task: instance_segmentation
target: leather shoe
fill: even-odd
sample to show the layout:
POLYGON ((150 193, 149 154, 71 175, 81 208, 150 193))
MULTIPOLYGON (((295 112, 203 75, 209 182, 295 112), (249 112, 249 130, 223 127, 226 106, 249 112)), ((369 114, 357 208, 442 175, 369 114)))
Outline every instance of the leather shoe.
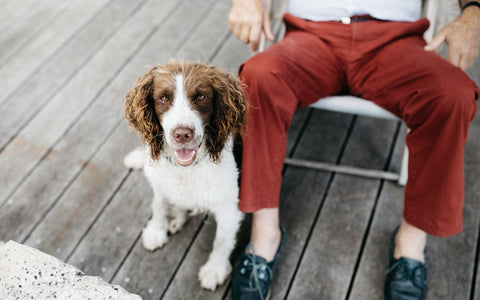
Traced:
POLYGON ((416 260, 403 257, 396 259, 393 257, 395 245, 395 238, 398 231, 398 226, 394 231, 391 238, 390 247, 389 269, 388 270, 384 290, 384 295, 386 300, 424 300, 426 295, 427 287, 427 268, 426 264, 416 260))
POLYGON ((281 251, 285 243, 286 234, 285 230, 282 226, 281 229, 282 237, 280 245, 274 258, 272 261, 268 262, 262 257, 255 255, 253 245, 249 244, 240 258, 239 263, 233 273, 232 280, 232 296, 233 300, 266 300, 270 298, 271 291, 270 287, 273 274, 273 270, 278 260, 281 251))

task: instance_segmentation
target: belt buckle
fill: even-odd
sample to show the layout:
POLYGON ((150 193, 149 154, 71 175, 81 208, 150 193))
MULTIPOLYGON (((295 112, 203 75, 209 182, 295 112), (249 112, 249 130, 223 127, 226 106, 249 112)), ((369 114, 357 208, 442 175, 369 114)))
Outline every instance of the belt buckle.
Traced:
POLYGON ((346 24, 346 25, 351 24, 351 18, 349 17, 342 17, 341 19, 341 23, 346 24))

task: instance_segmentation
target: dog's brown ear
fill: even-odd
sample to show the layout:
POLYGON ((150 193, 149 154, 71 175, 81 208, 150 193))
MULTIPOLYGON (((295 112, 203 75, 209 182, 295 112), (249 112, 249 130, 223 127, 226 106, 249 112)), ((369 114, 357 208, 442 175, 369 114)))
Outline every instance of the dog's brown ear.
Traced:
POLYGON ((152 72, 155 69, 153 69, 139 78, 134 86, 127 94, 125 98, 125 116, 128 121, 130 126, 138 130, 141 134, 143 142, 150 145, 152 159, 158 159, 163 143, 163 128, 162 128, 155 112, 153 96, 152 97, 154 76, 152 72))
POLYGON ((207 141, 207 148, 211 157, 214 161, 218 160, 221 153, 230 134, 234 136, 243 134, 246 123, 246 115, 248 106, 244 89, 240 81, 231 75, 214 68, 213 73, 210 78, 214 81, 212 85, 215 92, 215 104, 213 117, 210 126, 207 127, 207 134, 209 134, 207 141))

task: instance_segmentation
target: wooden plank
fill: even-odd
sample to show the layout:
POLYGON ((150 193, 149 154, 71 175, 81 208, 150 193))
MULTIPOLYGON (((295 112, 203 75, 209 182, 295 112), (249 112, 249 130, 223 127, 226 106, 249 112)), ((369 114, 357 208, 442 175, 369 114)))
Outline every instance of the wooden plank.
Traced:
MULTIPOLYGON (((383 286, 385 278, 385 272, 388 266, 389 243, 391 231, 400 223, 403 204, 403 194, 404 188, 394 183, 388 182, 384 182, 370 230, 367 239, 363 255, 360 261, 359 267, 354 280, 352 290, 350 294, 350 299, 383 299, 383 286), (376 219, 378 214, 387 214, 380 220, 376 219)), ((404 125, 397 139, 390 169, 394 171, 398 171, 400 167, 402 151, 404 146, 404 139, 406 132, 404 125)))
POLYGON ((143 3, 143 0, 135 1, 113 1, 104 9, 89 23, 52 58, 38 70, 10 97, 0 107, 0 149, 4 148, 9 141, 16 135, 21 128, 25 126, 36 113, 43 108, 66 83, 91 59, 95 52, 111 38, 115 36, 115 32, 136 12, 138 5, 143 3))
POLYGON ((0 30, 5 30, 14 23, 15 20, 21 18, 21 15, 25 12, 31 10, 33 5, 38 3, 32 0, 26 0, 21 2, 12 0, 2 0, 0 6, 1 4, 0 11, 0 30))
MULTIPOLYGON (((294 299, 310 299, 314 298, 327 299, 344 299, 347 295, 349 285, 362 244, 364 234, 368 225, 372 209, 375 204, 376 198, 380 184, 380 180, 336 174, 332 182, 307 248, 301 262, 288 297, 294 299)), ((390 121, 359 117, 347 145, 341 163, 365 167, 382 169, 385 165, 397 124, 390 121)))
POLYGON ((237 74, 240 64, 248 59, 251 55, 244 44, 239 40, 235 38, 232 33, 218 54, 213 61, 214 64, 226 70, 231 73, 237 74))
POLYGON ((102 0, 98 1, 90 0, 73 0, 69 2, 69 9, 55 19, 54 23, 51 24, 48 30, 42 32, 17 54, 14 59, 10 60, 0 68, 0 104, 4 102, 8 96, 24 82, 39 67, 53 54, 70 38, 74 35, 91 20, 92 16, 97 13, 98 10, 102 9, 109 0, 102 0))
MULTIPOLYGON (((134 133, 125 134, 127 125, 122 123, 122 127, 117 129, 89 163, 83 169, 75 180, 61 196, 57 203, 47 211, 43 213, 44 217, 27 238, 24 243, 65 261, 69 256, 76 245, 102 209, 116 191, 129 172, 121 163, 125 154, 136 145, 136 138, 134 133)), ((35 215, 36 219, 41 216, 40 211, 35 215)))
POLYGON ((202 265, 208 260, 208 256, 212 249, 212 246, 216 230, 216 222, 210 217, 205 223, 201 231, 196 238, 187 255, 180 267, 173 280, 162 299, 215 299, 221 299, 225 292, 228 286, 228 278, 223 285, 218 287, 214 292, 207 290, 201 288, 198 278, 198 273, 202 265))
MULTIPOLYGON (((27 175, 36 167, 43 157, 59 140, 93 102, 97 101, 102 90, 115 78, 125 65, 119 62, 127 62, 132 58, 157 26, 176 4, 175 0, 151 3, 145 6, 119 30, 113 38, 108 41, 105 45, 74 78, 52 99, 5 149, 0 155, 0 167, 9 174, 0 175, 0 205, 6 198, 27 175)), ((124 74, 123 83, 118 90, 114 103, 118 103, 124 95, 126 86, 132 86, 138 73, 130 76, 124 74)), ((102 116, 98 116, 100 121, 102 116)))
POLYGON ((5 7, 8 3, 12 1, 13 0, 0 0, 0 7, 5 7))
POLYGON ((298 138, 302 133, 303 128, 307 124, 311 110, 310 108, 304 108, 296 111, 292 119, 289 129, 287 133, 287 138, 286 157, 292 156, 295 149, 298 143, 298 138))
MULTIPOLYGON (((19 53, 23 47, 24 47, 43 31, 57 18, 64 12, 68 3, 55 0, 40 1, 34 6, 30 5, 27 10, 21 10, 21 12, 15 13, 16 17, 0 31, 0 67, 19 53)), ((21 1, 22 7, 23 5, 23 1, 21 1)), ((29 6, 27 2, 25 6, 29 6)))
MULTIPOLYGON (((141 172, 132 172, 125 182, 99 217, 87 234, 80 242, 72 256, 68 258, 67 262, 79 268, 87 274, 95 276, 100 276, 106 280, 110 280, 116 272, 121 263, 135 243, 151 213, 150 208, 152 193, 148 187, 148 183, 141 172)), ((121 128, 120 135, 124 134, 124 128, 121 128)), ((125 174, 126 169, 119 172, 125 174)))
MULTIPOLYGON (((129 291, 139 294, 146 300, 150 300, 159 299, 168 285, 172 275, 176 272, 179 264, 190 249, 190 243, 195 236, 204 216, 196 216, 188 221, 182 230, 171 237, 169 242, 164 247, 153 252, 150 252, 144 249, 139 241, 134 248, 112 280, 112 283, 121 285, 129 291)), ((147 189, 147 186, 141 186, 140 189, 147 189)))
MULTIPOLYGON (((78 173, 98 148, 103 141, 122 118, 119 102, 125 94, 125 87, 134 82, 134 77, 125 76, 122 82, 117 82, 116 87, 109 89, 102 96, 103 101, 96 101, 91 109, 83 115, 83 119, 72 128, 67 136, 54 148, 32 176, 26 179, 10 199, 8 204, 0 209, 0 238, 5 239, 13 238, 22 241, 41 217, 39 213, 48 209, 62 193, 63 190, 78 173)), ((175 1, 170 1, 170 8, 166 2, 151 1, 126 24, 127 28, 118 34, 105 49, 105 57, 112 53, 123 54, 112 57, 120 60, 125 59, 136 53, 134 49, 124 53, 118 47, 128 43, 132 44, 136 41, 140 44, 142 37, 138 34, 143 30, 147 31, 158 22, 162 22, 161 15, 157 13, 157 18, 152 18, 151 14, 155 11, 165 10, 164 17, 175 5, 175 1), (139 40, 134 39, 138 36, 139 40)), ((7 169, 11 163, 8 159, 4 160, 5 152, 0 155, 3 170, 7 169)), ((47 133, 55 132, 55 128, 44 126, 47 133)), ((34 158, 39 158, 41 154, 33 152, 34 158)), ((58 99, 58 106, 62 105, 62 99, 58 99)), ((18 161, 25 160, 25 157, 18 157, 18 161)), ((101 63, 102 55, 96 64, 101 63)), ((95 72, 96 68, 92 67, 90 71, 95 72)), ((80 102, 89 100, 79 98, 80 102)), ((88 73, 83 76, 88 79, 88 73)), ((78 101, 76 97, 70 100, 78 101)), ((15 158, 15 149, 13 154, 15 158)))
MULTIPOLYGON (((132 85, 138 75, 137 71, 142 66, 146 56, 151 53, 156 52, 156 43, 157 39, 151 39, 149 45, 151 46, 146 46, 143 51, 137 52, 139 56, 128 64, 102 95, 102 99, 107 99, 109 100, 95 101, 80 122, 74 125, 75 130, 70 130, 78 136, 89 136, 82 131, 84 127, 90 128, 90 135, 96 135, 98 131, 104 134, 105 127, 107 135, 111 127, 107 123, 114 124, 122 120, 122 114, 120 111, 120 105, 115 104, 122 98, 125 93, 125 87, 132 85)), ((82 207, 82 213, 76 217, 81 221, 74 220, 80 222, 82 226, 72 226, 73 221, 69 219, 64 218, 65 211, 72 209, 67 202, 69 198, 65 198, 64 194, 62 197, 32 234, 28 240, 40 240, 43 242, 42 249, 46 252, 53 252, 56 248, 60 248, 64 252, 70 253, 73 249, 76 243, 88 226, 93 220, 88 218, 97 213, 99 208, 88 203, 83 203, 87 206, 82 207), (58 229, 58 224, 63 224, 61 238, 57 238, 53 241, 52 233, 58 229), (85 217, 88 221, 81 219, 85 217)), ((170 35, 171 44, 174 45, 179 36, 175 32, 171 32, 169 27, 174 23, 175 17, 181 18, 189 16, 186 26, 194 26, 196 22, 201 16, 196 13, 196 19, 191 16, 194 12, 198 13, 198 7, 184 2, 183 6, 189 5, 187 9, 177 9, 166 24, 157 34, 160 35, 170 35)), ((158 11, 158 7, 154 7, 160 2, 153 1, 151 7, 145 7, 145 13, 148 15, 138 16, 141 21, 151 13, 158 11)), ((101 201, 109 193, 111 188, 105 183, 102 188, 95 191, 103 197, 101 201)), ((122 37, 133 39, 123 32, 122 37)), ((117 164, 122 161, 123 157, 115 161, 117 164)), ((167 50, 172 52, 175 50, 173 46, 167 50)), ((86 142, 83 147, 92 143, 86 142)), ((163 20, 155 19, 155 23, 163 20)), ((122 154, 123 156, 128 152, 125 150, 122 154)), ((67 135, 63 140, 71 136, 67 135)), ((189 34, 184 31, 183 35, 189 34)), ((76 181, 72 186, 76 186, 76 181)), ((77 191, 82 189, 77 187, 77 191)), ((137 27, 135 31, 140 30, 137 27)), ((69 197, 75 197, 75 194, 69 197)), ((151 35, 148 37, 156 37, 151 35)))
MULTIPOLYGON (((84 176, 84 171, 47 215, 43 221, 29 237, 26 243, 34 245, 46 252, 54 252, 57 257, 66 258, 90 224, 108 198, 115 186, 113 186, 115 175, 111 179, 102 181, 97 178, 95 182, 100 181, 98 186, 89 186, 89 174, 84 176), (97 197, 97 204, 88 199, 89 195, 97 197)), ((121 114, 112 103, 122 97, 117 93, 125 93, 124 88, 129 83, 125 81, 135 82, 130 76, 126 76, 119 76, 105 97, 113 100, 106 103, 102 102, 95 102, 92 108, 86 112, 85 119, 74 126, 81 131, 77 136, 88 136, 88 133, 104 126, 110 128, 108 124, 112 118, 115 123, 121 120, 121 114)), ((116 149, 113 145, 107 154, 102 154, 102 158, 98 163, 105 161, 112 160, 116 167, 121 165, 122 157, 127 153, 127 149, 116 149), (112 150, 117 155, 111 155, 112 150)), ((193 5, 185 4, 189 8, 179 12, 177 16, 181 18, 187 14, 198 13, 198 8, 193 5)), ((124 70, 128 75, 138 68, 139 60, 143 61, 144 57, 140 54, 140 59, 135 60, 131 67, 124 70)), ((124 141, 118 139, 112 144, 125 145, 124 141)), ((150 47, 147 53, 156 51, 156 47, 150 47)), ((78 140, 82 144, 90 144, 90 141, 78 140)), ((189 18, 191 25, 195 24, 195 19, 189 18)), ((70 132, 62 141, 71 138, 70 132)), ((168 25, 163 33, 170 33, 168 25)), ((179 35, 171 35, 172 42, 179 35)), ((149 45, 156 46, 155 38, 149 45)), ((115 174, 121 175, 122 171, 116 170, 115 174)), ((123 257, 115 257, 121 261, 123 257)), ((111 144, 110 139, 106 145, 111 144)), ((104 153, 102 148, 99 153, 104 153)), ((134 147, 131 143, 130 149, 134 147)), ((173 47, 170 51, 174 51, 173 47)))
POLYGON ((8 3, 12 1, 13 0, 0 0, 0 6, 3 7, 8 4, 8 3))
POLYGON ((212 60, 217 54, 218 49, 224 45, 225 40, 230 34, 228 26, 228 13, 232 3, 229 1, 221 0, 212 7, 207 17, 190 35, 189 39, 182 46, 180 50, 173 54, 174 59, 181 61, 192 61, 207 62, 212 60))

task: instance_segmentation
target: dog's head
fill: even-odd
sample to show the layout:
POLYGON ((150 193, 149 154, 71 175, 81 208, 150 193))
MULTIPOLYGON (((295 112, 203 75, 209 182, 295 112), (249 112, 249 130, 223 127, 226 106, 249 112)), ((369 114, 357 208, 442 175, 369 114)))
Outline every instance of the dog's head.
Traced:
POLYGON ((152 159, 158 159, 167 148, 178 165, 187 166, 194 162, 201 149, 210 156, 213 161, 217 162, 230 134, 234 135, 242 134, 246 119, 247 104, 243 91, 241 83, 231 75, 223 72, 214 66, 197 63, 179 63, 173 62, 166 65, 156 66, 138 79, 135 85, 126 96, 125 114, 129 124, 141 133, 143 141, 150 146, 152 159))

